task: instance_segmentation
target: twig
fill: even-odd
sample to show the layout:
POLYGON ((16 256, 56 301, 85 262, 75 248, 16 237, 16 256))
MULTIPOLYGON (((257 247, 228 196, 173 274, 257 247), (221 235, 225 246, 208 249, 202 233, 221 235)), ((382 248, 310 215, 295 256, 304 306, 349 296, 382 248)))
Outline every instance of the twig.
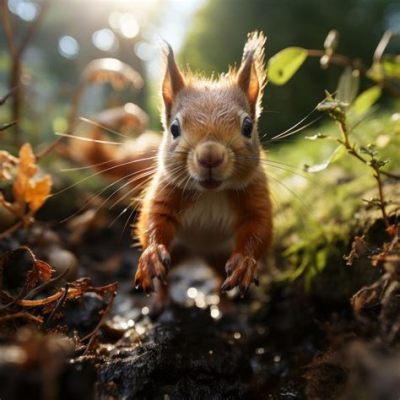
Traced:
POLYGON ((15 87, 11 89, 7 94, 0 98, 0 106, 4 104, 7 100, 7 99, 13 95, 16 89, 16 87, 15 87))
POLYGON ((4 239, 6 237, 11 234, 22 226, 22 221, 19 221, 17 222, 9 228, 4 231, 0 233, 0 240, 4 239))
POLYGON ((383 190, 383 186, 379 167, 373 167, 375 171, 375 175, 374 176, 377 181, 378 186, 379 200, 379 207, 382 213, 382 214, 386 229, 388 229, 390 225, 388 217, 386 211, 385 206, 385 202, 383 190))
POLYGON ((33 37, 36 30, 43 18, 46 11, 49 6, 50 0, 43 0, 41 6, 40 10, 37 16, 28 27, 17 49, 16 56, 17 58, 21 58, 21 56, 32 38, 33 37))
POLYGON ((380 173, 388 177, 393 179, 400 180, 400 175, 395 174, 393 173, 381 170, 380 173))
MULTIPOLYGON (((358 70, 362 74, 368 78, 368 70, 363 64, 360 60, 350 58, 344 55, 338 54, 334 54, 329 58, 329 62, 337 65, 344 66, 349 66, 353 68, 358 70)), ((379 82, 383 88, 396 97, 400 97, 400 89, 397 88, 397 86, 393 85, 391 81, 387 79, 383 79, 383 80, 379 82)), ((320 58, 326 55, 325 50, 313 49, 307 49, 307 53, 309 57, 320 58)))
POLYGON ((49 325, 55 314, 61 307, 65 301, 67 297, 69 288, 68 282, 65 286, 65 291, 63 295, 57 302, 55 306, 51 312, 45 323, 45 326, 43 327, 47 328, 49 325))
POLYGON ((35 155, 36 161, 38 161, 45 157, 50 153, 60 144, 63 139, 63 137, 59 137, 45 148, 41 151, 36 154, 35 155))
POLYGON ((0 125, 0 132, 5 130, 13 126, 17 123, 17 121, 14 121, 0 125))
POLYGON ((26 294, 24 297, 25 300, 31 298, 42 291, 44 289, 54 284, 59 281, 64 277, 70 272, 70 271, 69 267, 61 273, 55 277, 47 281, 36 287, 26 294))
MULTIPOLYGON (((363 65, 361 61, 357 59, 351 59, 350 57, 340 54, 334 54, 329 57, 329 62, 337 65, 344 66, 349 66, 360 71, 362 74, 366 74, 367 68, 363 65)), ((320 58, 326 55, 326 51, 318 49, 307 49, 307 56, 314 58, 320 58)))
POLYGON ((8 321, 21 318, 30 320, 38 323, 41 324, 43 323, 43 319, 41 318, 25 312, 18 312, 13 314, 12 314, 1 317, 0 318, 0 324, 4 323, 8 321))
POLYGON ((6 43, 10 53, 11 57, 14 59, 16 54, 16 50, 13 38, 14 37, 13 30, 9 17, 9 13, 8 9, 7 2, 6 0, 0 0, 1 7, 1 11, 0 16, 2 24, 6 39, 6 43))
POLYGON ((393 35, 394 34, 390 31, 386 31, 382 37, 376 49, 373 57, 374 63, 380 63, 381 60, 384 52, 390 41, 393 35))
POLYGON ((371 162, 357 152, 355 146, 350 143, 346 121, 344 115, 339 115, 335 118, 339 125, 341 134, 343 139, 337 141, 345 147, 349 154, 350 154, 356 158, 364 164, 370 166, 374 171, 374 178, 377 180, 379 197, 379 201, 378 205, 382 213, 382 215, 386 228, 389 228, 390 225, 385 206, 386 204, 383 191, 383 184, 381 179, 381 175, 386 173, 383 172, 385 171, 381 171, 381 166, 375 160, 373 154, 371 157, 371 162))
MULTIPOLYGON (((338 142, 344 145, 348 152, 359 160, 365 164, 368 164, 368 160, 359 154, 355 149, 354 145, 351 144, 348 138, 347 127, 345 122, 343 121, 338 121, 343 139, 338 142)), ((400 180, 400 175, 395 174, 387 171, 380 170, 380 174, 388 177, 393 179, 400 180)))
POLYGON ((1 0, 1 21, 5 33, 7 45, 11 56, 12 61, 10 77, 10 87, 14 92, 13 100, 11 105, 13 121, 15 121, 14 130, 16 144, 19 144, 19 128, 18 123, 20 119, 20 115, 22 102, 22 97, 20 81, 22 65, 21 61, 23 53, 28 45, 41 21, 47 8, 49 7, 50 0, 43 0, 40 10, 37 16, 29 26, 18 46, 16 44, 15 37, 6 0, 1 0))
POLYGON ((113 304, 114 299, 116 295, 116 283, 110 285, 114 285, 114 291, 115 292, 111 293, 111 298, 100 319, 93 331, 88 334, 81 339, 81 343, 89 339, 89 341, 84 352, 84 355, 88 352, 95 337, 95 335, 102 325, 113 304))

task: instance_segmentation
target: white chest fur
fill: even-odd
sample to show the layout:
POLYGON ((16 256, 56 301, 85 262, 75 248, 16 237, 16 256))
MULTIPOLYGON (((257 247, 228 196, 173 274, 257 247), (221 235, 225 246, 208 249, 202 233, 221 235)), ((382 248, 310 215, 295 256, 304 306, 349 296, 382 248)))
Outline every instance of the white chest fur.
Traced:
POLYGON ((232 231, 232 225, 234 221, 232 207, 226 194, 222 192, 204 192, 199 199, 184 212, 182 220, 182 226, 185 228, 189 228, 194 230, 207 232, 212 231, 222 233, 228 233, 232 231))
POLYGON ((226 194, 222 192, 205 192, 189 207, 183 213, 181 223, 181 228, 177 236, 177 244, 182 245, 187 248, 196 249, 196 252, 207 253, 228 249, 233 246, 234 238, 234 231, 233 227, 235 220, 234 213, 228 198, 226 194))

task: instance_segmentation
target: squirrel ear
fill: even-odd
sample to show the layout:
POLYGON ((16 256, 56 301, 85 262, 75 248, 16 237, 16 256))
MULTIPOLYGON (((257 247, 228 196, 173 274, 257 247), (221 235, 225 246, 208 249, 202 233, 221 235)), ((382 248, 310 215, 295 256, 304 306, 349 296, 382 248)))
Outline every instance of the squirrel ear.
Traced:
POLYGON ((259 105, 261 101, 262 93, 265 83, 266 77, 264 61, 264 49, 266 38, 262 32, 253 32, 248 35, 248 39, 244 48, 243 56, 241 64, 237 74, 236 80, 237 84, 245 93, 250 105, 252 117, 258 116, 260 109, 259 105))
POLYGON ((165 53, 164 51, 165 57, 166 68, 162 86, 162 94, 164 102, 166 114, 169 119, 169 117, 174 99, 178 92, 185 86, 185 82, 182 74, 177 65, 175 60, 173 51, 170 45, 166 42, 165 53))

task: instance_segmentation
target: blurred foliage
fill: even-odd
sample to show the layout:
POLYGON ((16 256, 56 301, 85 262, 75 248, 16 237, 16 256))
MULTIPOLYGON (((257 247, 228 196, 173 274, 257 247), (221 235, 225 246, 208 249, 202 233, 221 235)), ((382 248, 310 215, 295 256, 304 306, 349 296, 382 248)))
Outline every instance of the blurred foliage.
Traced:
MULTIPOLYGON (((284 0, 280 1, 266 0, 220 0, 208 2, 195 18, 181 55, 183 64, 189 64, 193 70, 200 70, 221 72, 225 71, 227 65, 239 62, 244 41, 248 32, 255 30, 263 30, 268 38, 266 51, 268 59, 283 48, 290 46, 299 46, 312 49, 322 47, 324 38, 332 28, 338 29, 341 36, 338 52, 362 59, 368 64, 372 57, 376 45, 389 24, 392 17, 398 15, 400 11, 398 3, 392 0, 340 0, 332 2, 321 2, 317 0, 284 0)), ((272 135, 284 130, 303 117, 324 97, 324 89, 334 91, 340 71, 336 66, 328 71, 322 71, 317 60, 310 60, 305 63, 295 80, 290 81, 284 88, 270 84, 266 87, 264 100, 265 110, 261 123, 261 132, 267 132, 272 135)), ((392 42, 392 48, 400 44, 392 42)))

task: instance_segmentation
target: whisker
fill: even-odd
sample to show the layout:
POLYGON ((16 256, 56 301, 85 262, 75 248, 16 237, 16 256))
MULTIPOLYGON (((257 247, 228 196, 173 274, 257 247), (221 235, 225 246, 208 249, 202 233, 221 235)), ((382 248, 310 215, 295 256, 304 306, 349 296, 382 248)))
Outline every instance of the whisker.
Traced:
MULTIPOLYGON (((94 200, 101 197, 102 194, 104 193, 113 186, 126 179, 143 171, 137 171, 135 172, 122 177, 115 181, 114 181, 108 185, 99 192, 95 194, 94 194, 90 197, 85 202, 79 209, 69 216, 64 219, 60 221, 60 223, 64 223, 80 213, 94 200)), ((106 203, 109 199, 109 197, 104 201, 102 202, 98 208, 99 209, 101 209, 106 203)), ((113 192, 112 195, 116 193, 117 192, 113 192)), ((117 191, 121 189, 119 187, 119 189, 117 191)), ((150 166, 149 168, 146 169, 150 169, 150 166)))
POLYGON ((118 219, 129 210, 130 207, 128 206, 126 207, 119 213, 118 214, 109 224, 109 225, 106 227, 111 228, 118 219))
POLYGON ((109 141, 105 140, 95 139, 87 137, 79 136, 71 134, 58 132, 54 132, 55 135, 58 136, 66 137, 74 139, 83 141, 96 143, 101 144, 119 145, 123 145, 125 143, 121 142, 109 141))
POLYGON ((278 141, 293 135, 306 129, 317 122, 323 118, 323 115, 320 115, 320 116, 316 118, 308 123, 302 126, 301 126, 293 131, 288 132, 285 134, 282 133, 282 134, 275 136, 268 140, 262 143, 268 143, 278 141))
MULTIPOLYGON (((308 172, 303 170, 300 168, 289 165, 278 161, 272 160, 267 160, 259 159, 260 164, 266 165, 273 168, 278 169, 303 178, 306 179, 311 182, 316 182, 314 181, 316 180, 312 179, 312 174, 308 173, 308 172)), ((256 158, 250 158, 252 157, 244 158, 241 157, 236 159, 240 162, 241 159, 258 159, 256 158)), ((241 166, 245 167, 245 164, 241 163, 241 166)))
MULTIPOLYGON (((108 197, 106 199, 102 204, 101 207, 113 197, 114 195, 127 186, 131 184, 135 181, 153 174, 154 171, 149 171, 142 174, 143 175, 136 176, 127 182, 116 190, 108 197)), ((112 209, 123 200, 131 193, 139 188, 139 185, 135 185, 131 190, 129 190, 127 194, 123 196, 115 202, 110 206, 107 208, 110 210, 112 209)))
MULTIPOLYGON (((122 238, 122 236, 124 233, 129 223, 129 222, 133 215, 136 211, 138 207, 138 205, 136 205, 136 206, 132 208, 132 210, 129 215, 123 227, 120 237, 122 238)), ((117 220, 119 217, 118 215, 118 217, 117 220)))
POLYGON ((94 120, 89 119, 85 117, 79 117, 79 118, 81 121, 97 127, 102 129, 108 132, 113 134, 124 138, 128 138, 128 135, 123 134, 98 122, 94 120))
MULTIPOLYGON (((129 215, 125 223, 121 232, 120 239, 123 235, 128 225, 131 218, 138 208, 140 203, 138 201, 137 204, 132 207, 132 210, 129 215)), ((129 208, 130 207, 125 207, 117 216, 117 217, 112 220, 108 227, 111 227, 129 208)), ((123 198, 125 198, 133 192, 132 188, 123 198)), ((148 183, 148 181, 142 183, 142 185, 148 183)), ((117 204, 115 203, 111 206, 113 207, 117 204)), ((123 200, 120 199, 118 202, 123 200)))
POLYGON ((297 193, 296 193, 280 180, 272 175, 270 175, 272 174, 268 175, 268 178, 272 179, 273 181, 278 183, 285 189, 290 193, 305 207, 305 203, 304 202, 297 193))
POLYGON ((190 183, 191 177, 192 176, 188 175, 183 182, 184 182, 183 190, 182 193, 185 193, 186 188, 189 183, 190 183))
MULTIPOLYGON (((121 232, 120 239, 121 239, 130 220, 135 212, 138 209, 139 205, 139 201, 136 205, 132 206, 132 210, 129 215, 125 223, 121 232)), ((126 213, 126 212, 130 207, 131 206, 127 206, 114 218, 108 226, 110 228, 120 217, 126 213)), ((147 184, 149 180, 146 180, 141 184, 135 187, 140 189, 140 186, 144 186, 144 184, 147 184)))
MULTIPOLYGON (((82 183, 93 177, 98 176, 114 169, 119 168, 123 166, 132 164, 139 161, 143 161, 149 159, 149 160, 154 158, 152 157, 147 157, 149 158, 144 158, 140 160, 131 160, 127 162, 112 166, 103 170, 98 171, 88 176, 83 178, 69 186, 60 190, 59 191, 48 196, 48 197, 52 197, 56 195, 58 195, 72 188, 77 186, 82 183)), ((137 171, 138 174, 142 171, 137 171)))
MULTIPOLYGON (((316 111, 316 108, 315 108, 304 117, 292 126, 283 132, 272 137, 278 137, 285 134, 290 132, 291 130, 296 128, 300 125, 316 111)), ((263 137, 267 136, 266 135, 266 134, 262 136, 263 137)))
MULTIPOLYGON (((70 172, 91 169, 115 162, 115 160, 108 160, 95 164, 93 164, 79 167, 65 168, 60 169, 60 171, 65 172, 70 172)), ((157 158, 157 156, 152 156, 154 157, 147 157, 139 159, 131 160, 133 164, 133 162, 139 162, 157 158)), ((143 154, 147 154, 144 151, 143 154)))

